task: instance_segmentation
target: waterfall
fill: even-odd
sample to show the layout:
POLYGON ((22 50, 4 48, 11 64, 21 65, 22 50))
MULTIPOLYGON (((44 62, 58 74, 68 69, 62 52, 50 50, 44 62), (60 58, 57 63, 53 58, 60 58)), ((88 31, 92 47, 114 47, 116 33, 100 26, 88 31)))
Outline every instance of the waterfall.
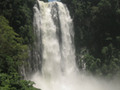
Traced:
POLYGON ((114 90, 104 85, 107 83, 100 83, 103 81, 97 82, 99 81, 91 76, 89 76, 85 75, 79 72, 76 65, 75 58, 74 38, 73 23, 68 10, 66 6, 60 2, 53 2, 45 3, 42 1, 37 0, 37 1, 34 7, 33 6, 34 14, 33 25, 34 29, 34 33, 35 39, 33 48, 32 53, 30 56, 31 58, 29 61, 29 68, 31 73, 28 73, 32 75, 29 79, 35 82, 35 87, 39 88, 43 90, 114 90))
POLYGON ((59 74, 57 75, 67 74, 69 68, 69 73, 70 73, 77 70, 75 62, 75 51, 73 41, 74 36, 72 19, 71 18, 69 14, 69 12, 66 6, 63 4, 59 2, 55 2, 45 3, 41 1, 37 1, 37 3, 34 7, 34 23, 33 21, 34 28, 34 32, 36 36, 35 46, 34 53, 34 57, 33 59, 37 61, 35 64, 36 67, 33 68, 37 71, 41 70, 40 69, 40 61, 42 64, 42 70, 41 68, 42 74, 46 75, 49 74, 49 76, 54 77, 54 73, 59 74))

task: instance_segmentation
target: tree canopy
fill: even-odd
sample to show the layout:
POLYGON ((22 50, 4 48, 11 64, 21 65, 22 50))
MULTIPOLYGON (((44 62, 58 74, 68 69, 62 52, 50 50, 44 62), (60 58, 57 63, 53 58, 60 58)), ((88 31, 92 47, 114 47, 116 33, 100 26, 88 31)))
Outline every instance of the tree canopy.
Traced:
POLYGON ((33 37, 32 32, 33 32, 32 25, 33 14, 32 9, 34 4, 34 0, 1 0, 0 3, 0 90, 39 90, 33 87, 34 82, 23 80, 22 76, 21 78, 19 71, 22 64, 23 66, 23 62, 27 62, 26 61, 28 57, 28 46, 30 46, 31 45, 33 41, 33 37))

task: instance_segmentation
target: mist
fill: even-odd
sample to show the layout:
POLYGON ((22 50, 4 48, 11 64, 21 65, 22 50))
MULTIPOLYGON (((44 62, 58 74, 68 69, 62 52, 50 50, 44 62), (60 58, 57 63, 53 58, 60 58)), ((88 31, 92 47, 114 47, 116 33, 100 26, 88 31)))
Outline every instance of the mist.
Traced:
POLYGON ((35 82, 35 85, 34 86, 43 90, 120 90, 120 81, 116 79, 106 79, 102 77, 99 77, 93 76, 89 74, 84 72, 85 73, 79 73, 81 72, 75 73, 71 73, 67 75, 58 76, 50 77, 45 76, 47 77, 41 76, 42 75, 38 72, 32 76, 31 80, 35 82))

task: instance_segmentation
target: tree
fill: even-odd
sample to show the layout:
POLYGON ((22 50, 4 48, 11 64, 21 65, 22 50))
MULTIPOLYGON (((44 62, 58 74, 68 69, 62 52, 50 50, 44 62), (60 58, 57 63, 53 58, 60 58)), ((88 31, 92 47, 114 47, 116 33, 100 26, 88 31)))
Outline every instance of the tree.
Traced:
POLYGON ((18 69, 18 63, 22 62, 22 60, 25 60, 27 55, 27 47, 26 45, 22 45, 22 38, 20 38, 18 34, 13 31, 15 30, 11 29, 13 28, 9 26, 9 22, 4 18, 6 17, 0 16, 0 61, 1 59, 0 67, 1 71, 6 73, 7 72, 11 72, 8 70, 18 69))
POLYGON ((21 65, 24 59, 24 61, 25 61, 27 57, 27 46, 22 44, 23 41, 22 38, 20 38, 18 34, 14 32, 13 28, 9 26, 9 22, 8 21, 5 17, 1 16, 0 17, 0 89, 3 90, 39 90, 33 87, 33 85, 35 83, 29 82, 31 81, 22 80, 18 73, 19 70, 18 70, 21 65))

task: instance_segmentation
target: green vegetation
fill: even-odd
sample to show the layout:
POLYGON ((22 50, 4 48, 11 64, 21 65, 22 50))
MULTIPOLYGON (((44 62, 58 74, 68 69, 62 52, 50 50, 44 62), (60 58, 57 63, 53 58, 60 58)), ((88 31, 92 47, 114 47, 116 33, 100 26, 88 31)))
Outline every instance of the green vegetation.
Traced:
POLYGON ((74 21, 75 35, 75 44, 77 49, 76 50, 78 66, 81 68, 82 68, 81 63, 80 65, 81 60, 81 53, 85 56, 82 59, 84 59, 84 63, 86 63, 86 69, 94 74, 102 76, 113 77, 111 76, 116 75, 120 77, 120 30, 120 0, 70 0, 72 1, 66 0, 60 0, 67 5, 70 11, 72 17, 74 21), (85 52, 83 53, 80 51, 85 48, 86 48, 85 52))
POLYGON ((41 89, 37 89, 33 87, 33 85, 34 83, 30 81, 22 80, 20 78, 18 74, 16 73, 12 73, 8 75, 9 74, 1 73, 0 76, 0 90, 39 90, 41 89))
POLYGON ((18 69, 17 65, 18 67, 18 63, 19 63, 23 60, 25 59, 26 55, 27 46, 22 44, 22 38, 19 38, 18 34, 14 32, 12 27, 9 26, 8 21, 4 18, 6 17, 0 16, 0 44, 1 42, 0 47, 0 72, 7 73, 13 72, 17 70, 18 69))
POLYGON ((23 41, 22 38, 20 38, 18 34, 14 32, 13 28, 9 26, 9 22, 7 21, 5 17, 1 16, 0 17, 0 44, 1 42, 0 47, 0 90, 38 90, 32 87, 33 83, 29 81, 22 80, 18 74, 18 70, 20 65, 22 64, 23 60, 25 60, 27 57, 27 46, 25 45, 23 45, 23 41))
POLYGON ((0 1, 0 90, 39 90, 33 87, 33 85, 34 83, 30 81, 22 80, 22 77, 20 77, 19 70, 20 66, 24 64, 22 63, 25 62, 28 57, 28 45, 31 45, 33 41, 33 37, 32 33, 33 33, 32 23, 33 17, 33 13, 32 9, 35 2, 34 0, 4 0, 0 1))
POLYGON ((22 42, 25 44, 29 44, 33 42, 33 33, 32 35, 33 31, 32 23, 33 19, 33 5, 35 4, 35 0, 2 0, 0 3, 0 14, 6 17, 8 20, 10 24, 10 25, 19 36, 23 38, 24 41, 22 42))
MULTIPOLYGON (((93 73, 94 74, 102 76, 112 77, 114 74, 120 77, 120 23, 120 0, 60 0, 65 3, 66 3, 70 11, 72 17, 74 21, 75 35, 75 41, 76 51, 78 66, 80 69, 83 68, 82 63, 86 63, 86 70, 93 73), (81 57, 81 53, 83 56, 85 57, 81 57)), ((28 46, 31 46, 34 40, 32 23, 33 21, 33 9, 32 9, 35 3, 35 0, 1 0, 0 3, 0 90, 39 90, 33 87, 34 82, 23 80, 22 79, 19 74, 19 67, 25 62, 28 57, 28 46)), ((46 1, 48 0, 44 0, 42 1, 46 1)))

